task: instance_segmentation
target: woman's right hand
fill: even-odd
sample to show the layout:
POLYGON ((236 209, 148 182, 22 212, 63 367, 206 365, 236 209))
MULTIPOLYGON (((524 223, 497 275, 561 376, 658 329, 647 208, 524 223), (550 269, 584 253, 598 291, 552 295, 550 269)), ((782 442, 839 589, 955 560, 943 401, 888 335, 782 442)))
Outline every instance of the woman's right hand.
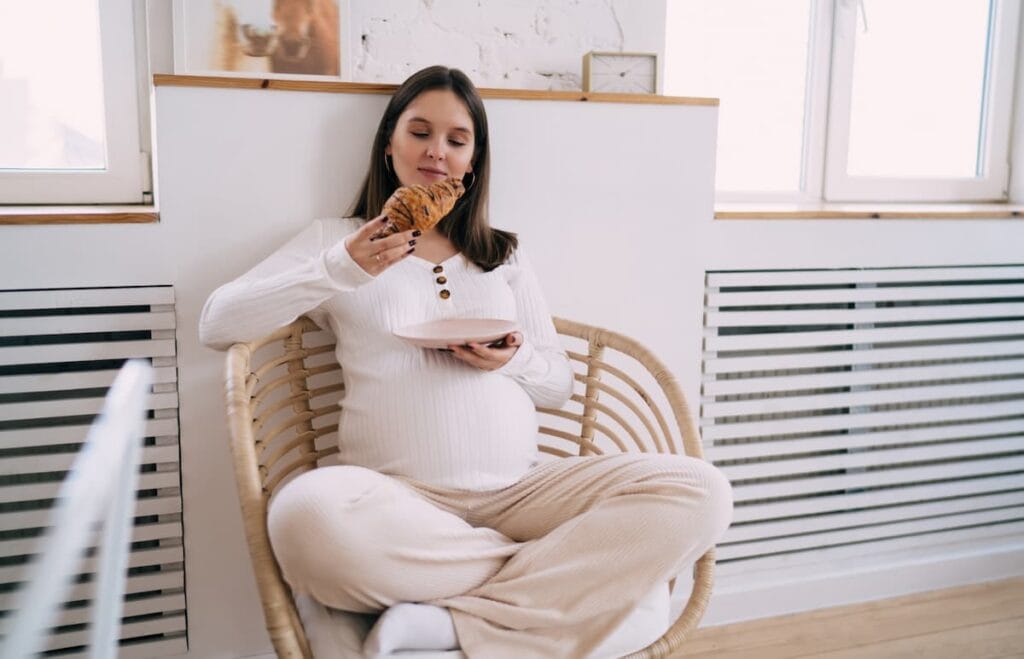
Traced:
POLYGON ((415 251, 416 237, 420 236, 420 231, 414 230, 398 233, 384 237, 380 237, 381 232, 387 227, 388 217, 383 214, 366 223, 358 230, 345 239, 344 244, 352 259, 368 274, 376 276, 415 251))

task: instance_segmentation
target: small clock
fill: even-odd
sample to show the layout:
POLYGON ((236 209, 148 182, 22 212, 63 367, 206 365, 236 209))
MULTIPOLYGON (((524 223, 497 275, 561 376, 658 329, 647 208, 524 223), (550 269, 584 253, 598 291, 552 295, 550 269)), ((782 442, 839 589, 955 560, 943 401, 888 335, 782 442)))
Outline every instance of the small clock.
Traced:
POLYGON ((657 57, 656 53, 600 52, 592 51, 583 56, 583 90, 590 92, 603 92, 649 94, 657 94, 657 57))

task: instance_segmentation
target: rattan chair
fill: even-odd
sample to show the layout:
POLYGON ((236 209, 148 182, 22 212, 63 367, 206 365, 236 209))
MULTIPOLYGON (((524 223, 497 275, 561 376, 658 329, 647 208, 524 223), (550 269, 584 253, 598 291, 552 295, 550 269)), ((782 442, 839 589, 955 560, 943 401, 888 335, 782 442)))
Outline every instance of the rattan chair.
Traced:
MULTIPOLYGON (((226 359, 226 388, 231 447, 248 545, 260 593, 267 628, 278 657, 309 659, 312 655, 289 588, 283 580, 269 543, 266 523, 268 502, 274 492, 297 474, 332 462, 339 397, 343 387, 334 354, 333 338, 305 316, 261 339, 231 346, 226 359)), ((576 370, 576 393, 562 410, 541 409, 541 451, 549 456, 596 455, 619 451, 679 453, 702 458, 700 439, 678 383, 657 356, 631 338, 603 329, 557 318, 554 322, 576 370), (664 416, 663 405, 670 409, 671 417, 664 416)), ((628 659, 650 659, 669 656, 700 621, 711 593, 714 553, 712 548, 694 565, 693 588, 681 614, 661 638, 628 659)))

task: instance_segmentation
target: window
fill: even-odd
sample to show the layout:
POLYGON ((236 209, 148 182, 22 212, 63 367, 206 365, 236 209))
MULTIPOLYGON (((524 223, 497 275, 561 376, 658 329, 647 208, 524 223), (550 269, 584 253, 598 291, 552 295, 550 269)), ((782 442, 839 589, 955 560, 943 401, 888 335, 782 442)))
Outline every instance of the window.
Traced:
POLYGON ((144 193, 148 188, 148 158, 140 149, 138 92, 136 87, 133 4, 122 0, 34 0, 30 2, 0 2, 0 131, 0 204, 137 203, 145 201, 144 193))
POLYGON ((665 87, 668 94, 714 96, 720 99, 716 178, 719 201, 1005 201, 1009 176, 1008 150, 1020 6, 1017 0, 793 0, 769 4, 758 0, 690 0, 668 4, 665 87))

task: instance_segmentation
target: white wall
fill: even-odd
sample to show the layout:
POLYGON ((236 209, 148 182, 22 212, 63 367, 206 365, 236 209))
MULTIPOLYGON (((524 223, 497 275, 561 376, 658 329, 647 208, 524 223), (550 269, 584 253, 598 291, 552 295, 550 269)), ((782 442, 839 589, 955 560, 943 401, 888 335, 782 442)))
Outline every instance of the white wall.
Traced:
MULTIPOLYGON (((659 89, 665 77, 665 25, 668 3, 684 0, 483 0, 338 0, 343 16, 343 79, 354 81, 397 83, 419 68, 438 63, 464 69, 480 87, 568 90, 581 88, 582 55, 591 50, 614 50, 656 52, 660 56, 659 89)), ((149 60, 152 73, 173 73, 172 32, 172 3, 168 0, 133 0, 147 5, 149 32, 149 60)), ((1024 203, 1024 142, 1024 72, 1017 71, 1014 117, 1018 127, 1011 139, 1011 162, 1016 162, 1009 186, 1011 202, 1024 203)), ((1024 63, 1024 38, 1020 39, 1018 61, 1024 63)), ((1024 36, 1024 11, 1020 33, 1024 36)))
MULTIPOLYGON (((449 0, 338 0, 342 16, 342 79, 359 82, 401 83, 410 74, 428 65, 441 64, 462 69, 481 87, 563 90, 581 89, 582 55, 592 50, 654 52, 663 58, 664 52, 666 0, 449 0)), ((149 0, 150 52, 153 73, 174 73, 171 38, 172 13, 170 0, 149 0)))
POLYGON ((347 29, 352 47, 351 78, 356 81, 398 82, 425 65, 439 63, 463 69, 480 87, 568 90, 581 89, 582 55, 591 50, 633 51, 664 53, 665 0, 548 0, 534 1, 482 0, 478 2, 385 0, 350 0, 350 21, 347 29))
MULTIPOLYGON (((200 658, 238 656, 266 649, 266 639, 241 533, 234 479, 227 446, 222 390, 223 354, 199 346, 196 327, 202 304, 216 286, 239 275, 315 217, 335 215, 350 202, 365 167, 373 132, 386 96, 159 87, 156 96, 161 218, 158 258, 172 261, 177 301, 180 411, 190 654, 200 658), (303 121, 278 122, 281 116, 302 117, 303 121)), ((559 315, 618 329, 646 342, 687 380, 691 397, 699 385, 700 309, 703 278, 690 230, 710 220, 716 107, 632 105, 543 101, 488 100, 493 143, 492 223, 519 232, 539 271, 552 308, 559 315)), ((48 265, 36 263, 28 280, 40 278, 48 265)))

